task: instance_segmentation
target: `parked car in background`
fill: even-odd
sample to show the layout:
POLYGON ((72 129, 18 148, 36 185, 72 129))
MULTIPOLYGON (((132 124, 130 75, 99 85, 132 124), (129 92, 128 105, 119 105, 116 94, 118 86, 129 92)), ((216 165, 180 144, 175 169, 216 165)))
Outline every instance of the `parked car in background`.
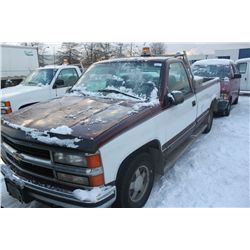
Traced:
POLYGON ((222 115, 229 116, 232 104, 237 104, 239 99, 240 85, 240 80, 241 76, 236 65, 232 60, 224 59, 205 59, 207 60, 202 60, 195 62, 192 66, 192 70, 194 75, 208 78, 215 77, 220 77, 221 93, 221 97, 218 106, 218 113, 222 115))
POLYGON ((246 58, 238 60, 237 59, 236 64, 238 69, 241 75, 240 88, 240 92, 243 93, 250 94, 250 58, 246 58))
POLYGON ((43 103, 39 103, 19 111, 14 114, 2 116, 2 158, 5 163, 1 170, 4 176, 8 192, 14 197, 24 202, 28 202, 35 199, 65 207, 107 207, 114 203, 120 207, 142 207, 146 202, 153 186, 155 173, 163 174, 165 170, 173 166, 176 160, 187 148, 199 134, 209 132, 212 126, 214 110, 217 110, 217 105, 220 94, 220 84, 218 78, 212 79, 203 79, 194 85, 191 70, 185 56, 178 55, 177 57, 152 57, 128 58, 109 60, 96 63, 87 70, 66 96, 43 103))
POLYGON ((25 46, 2 45, 0 46, 1 62, 0 72, 1 80, 1 88, 12 86, 19 84, 24 78, 39 67, 38 57, 38 53, 37 48, 25 46))
POLYGON ((50 99, 64 95, 67 90, 74 85, 79 78, 81 74, 80 68, 76 66, 66 65, 59 66, 51 65, 53 66, 48 66, 37 69, 33 72, 24 80, 18 85, 13 87, 5 88, 1 90, 1 114, 8 114, 38 102, 46 101, 50 99))

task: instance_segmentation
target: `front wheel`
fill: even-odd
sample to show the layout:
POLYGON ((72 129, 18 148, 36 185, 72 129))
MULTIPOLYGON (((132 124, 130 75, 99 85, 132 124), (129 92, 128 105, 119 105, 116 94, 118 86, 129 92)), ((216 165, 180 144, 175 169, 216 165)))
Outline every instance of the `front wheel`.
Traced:
POLYGON ((231 111, 231 105, 232 107, 231 101, 231 99, 228 103, 227 107, 226 108, 223 113, 223 116, 229 116, 231 111))
POLYGON ((209 133, 212 127, 213 121, 213 117, 214 117, 213 113, 213 109, 211 106, 210 108, 207 120, 207 126, 203 133, 207 134, 208 133, 209 133))
POLYGON ((117 187, 117 199, 114 206, 121 207, 134 208, 138 208, 144 206, 147 201, 151 191, 153 185, 154 179, 154 166, 149 153, 140 153, 139 155, 133 158, 133 159, 123 166, 118 176, 117 187))

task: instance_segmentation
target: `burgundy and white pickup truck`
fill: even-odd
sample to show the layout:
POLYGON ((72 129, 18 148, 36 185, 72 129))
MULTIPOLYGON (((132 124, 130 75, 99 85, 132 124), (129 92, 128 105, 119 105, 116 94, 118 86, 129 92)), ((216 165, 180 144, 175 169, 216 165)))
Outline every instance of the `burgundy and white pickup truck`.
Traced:
POLYGON ((2 158, 5 163, 2 168, 8 192, 14 197, 24 202, 28 202, 34 199, 64 207, 108 207, 113 204, 119 207, 142 207, 146 203, 151 191, 156 173, 162 173, 174 164, 177 158, 198 135, 203 132, 208 133, 211 129, 213 118, 213 113, 217 108, 217 102, 220 96, 220 84, 218 79, 194 82, 191 71, 185 56, 180 55, 176 57, 144 57, 108 60, 97 63, 90 67, 66 96, 43 103, 33 105, 11 114, 2 117, 2 158))

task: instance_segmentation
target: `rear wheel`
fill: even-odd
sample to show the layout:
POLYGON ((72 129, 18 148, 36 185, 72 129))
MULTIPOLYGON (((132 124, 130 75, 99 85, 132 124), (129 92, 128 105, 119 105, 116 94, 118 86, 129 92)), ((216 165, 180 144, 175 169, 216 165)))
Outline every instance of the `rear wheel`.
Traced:
POLYGON ((133 159, 123 166, 118 176, 117 187, 117 199, 114 206, 121 207, 135 208, 144 206, 147 201, 151 191, 153 185, 154 179, 154 166, 149 153, 140 153, 139 155, 133 158, 133 159))
POLYGON ((241 91, 238 91, 238 95, 233 104, 238 104, 239 98, 239 92, 241 91))

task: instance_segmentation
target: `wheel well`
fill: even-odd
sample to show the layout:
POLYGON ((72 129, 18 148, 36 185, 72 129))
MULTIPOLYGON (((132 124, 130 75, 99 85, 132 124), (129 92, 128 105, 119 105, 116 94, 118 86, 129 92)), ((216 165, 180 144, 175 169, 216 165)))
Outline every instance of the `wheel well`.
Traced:
POLYGON ((135 156, 143 152, 144 152, 148 153, 152 155, 153 161, 155 168, 156 173, 162 174, 163 170, 164 162, 160 144, 161 143, 157 140, 152 140, 139 148, 126 157, 121 164, 118 171, 116 180, 117 179, 119 175, 124 168, 126 164, 132 160, 135 156))
POLYGON ((32 103, 26 104, 20 107, 19 106, 19 110, 26 107, 37 103, 38 102, 36 102, 32 103))

